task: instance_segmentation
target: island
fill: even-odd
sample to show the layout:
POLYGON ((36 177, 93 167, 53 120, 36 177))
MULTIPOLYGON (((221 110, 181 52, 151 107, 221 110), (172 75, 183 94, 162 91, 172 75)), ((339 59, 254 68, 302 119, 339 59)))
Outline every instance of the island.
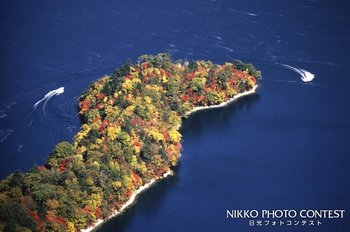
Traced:
POLYGON ((141 55, 135 64, 129 62, 116 70, 109 76, 105 76, 93 83, 79 98, 79 111, 82 121, 81 127, 72 142, 62 142, 57 144, 49 156, 45 165, 32 167, 27 173, 15 172, 0 182, 0 231, 90 231, 105 220, 120 213, 133 202, 138 193, 142 191, 158 180, 172 174, 171 168, 179 162, 181 151, 181 136, 180 129, 182 120, 195 111, 212 107, 221 107, 240 96, 255 92, 261 73, 251 64, 245 64, 239 60, 220 65, 207 61, 173 61, 169 54, 162 53, 155 55, 141 55))

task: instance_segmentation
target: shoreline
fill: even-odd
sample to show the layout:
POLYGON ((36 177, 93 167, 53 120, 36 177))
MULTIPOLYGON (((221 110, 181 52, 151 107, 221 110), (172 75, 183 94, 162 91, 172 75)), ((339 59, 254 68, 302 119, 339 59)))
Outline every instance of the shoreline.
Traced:
POLYGON ((92 231, 105 222, 111 219, 112 218, 117 216, 123 213, 125 209, 132 205, 134 202, 137 196, 145 190, 149 188, 155 183, 160 180, 165 178, 170 175, 173 175, 173 171, 171 170, 169 170, 160 177, 156 179, 153 179, 147 183, 141 186, 131 195, 129 199, 119 210, 115 210, 112 214, 105 219, 99 219, 91 226, 85 229, 79 230, 82 232, 90 232, 92 231))
MULTIPOLYGON (((99 219, 91 226, 85 229, 79 230, 82 232, 90 232, 92 231, 105 222, 123 213, 125 209, 132 205, 134 202, 137 196, 145 190, 149 188, 155 183, 160 180, 165 178, 170 175, 173 175, 173 171, 169 169, 169 171, 165 173, 160 177, 156 179, 153 179, 147 183, 141 186, 133 193, 129 199, 119 210, 115 210, 112 214, 105 219, 99 219)), ((202 106, 196 107, 191 110, 184 115, 186 117, 193 113, 201 110, 215 108, 219 108, 227 105, 241 97, 244 96, 255 93, 258 86, 259 85, 255 85, 252 89, 238 94, 236 95, 232 98, 226 101, 216 105, 206 106, 202 106)), ((181 126, 181 122, 178 126, 180 128, 181 126)))
POLYGON ((258 88, 258 85, 255 85, 252 89, 235 95, 234 97, 226 101, 216 105, 204 106, 199 106, 194 108, 188 112, 184 115, 185 117, 188 116, 193 113, 201 110, 215 108, 219 108, 227 105, 241 97, 244 96, 255 93, 257 88, 258 88))

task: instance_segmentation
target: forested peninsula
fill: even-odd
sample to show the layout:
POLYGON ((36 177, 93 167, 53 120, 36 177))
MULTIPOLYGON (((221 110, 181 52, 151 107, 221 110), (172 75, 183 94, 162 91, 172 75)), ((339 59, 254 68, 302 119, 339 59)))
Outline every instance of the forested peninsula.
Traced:
POLYGON ((28 173, 16 172, 0 181, 0 231, 78 231, 88 228, 124 209, 130 202, 140 188, 161 178, 170 172, 171 167, 175 166, 179 160, 181 149, 181 135, 179 131, 181 120, 194 110, 222 104, 237 96, 254 90, 261 75, 251 64, 245 64, 238 60, 220 66, 209 61, 173 62, 170 55, 162 53, 154 56, 142 55, 135 64, 127 63, 115 71, 109 76, 105 76, 93 83, 79 98, 79 112, 82 118, 82 125, 72 142, 62 142, 56 145, 44 166, 34 166, 28 173))

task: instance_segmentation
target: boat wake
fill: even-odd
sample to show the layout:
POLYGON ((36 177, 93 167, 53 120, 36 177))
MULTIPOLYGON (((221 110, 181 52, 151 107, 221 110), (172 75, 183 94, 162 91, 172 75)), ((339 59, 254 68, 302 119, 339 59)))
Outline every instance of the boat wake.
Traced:
POLYGON ((44 101, 43 108, 42 108, 43 110, 44 115, 45 113, 45 108, 47 103, 53 96, 57 96, 63 93, 64 93, 64 87, 60 87, 60 88, 50 91, 40 100, 36 102, 33 106, 34 109, 36 109, 39 104, 44 101))
POLYGON ((0 129, 0 134, 1 140, 0 138, 0 143, 3 143, 7 138, 8 137, 15 131, 12 129, 7 129, 3 131, 4 130, 0 129))
POLYGON ((310 82, 315 78, 315 74, 312 73, 306 70, 298 68, 293 67, 289 65, 280 63, 276 63, 278 64, 297 73, 301 76, 301 80, 304 82, 310 82))

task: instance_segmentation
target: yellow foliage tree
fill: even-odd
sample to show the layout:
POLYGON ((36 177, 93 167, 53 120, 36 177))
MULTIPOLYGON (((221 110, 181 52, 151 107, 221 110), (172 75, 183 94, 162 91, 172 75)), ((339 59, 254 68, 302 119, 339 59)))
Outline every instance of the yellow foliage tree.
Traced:
POLYGON ((109 137, 112 141, 116 139, 118 135, 121 131, 121 130, 120 126, 113 125, 112 127, 112 125, 107 128, 107 133, 108 139, 109 137))
POLYGON ((122 88, 126 90, 131 91, 133 89, 133 85, 131 80, 130 79, 126 79, 122 85, 122 88))
POLYGON ((173 126, 178 126, 180 124, 181 120, 181 119, 175 111, 171 111, 169 114, 168 118, 168 122, 173 126))
POLYGON ((173 143, 179 143, 181 139, 181 135, 177 130, 173 128, 173 130, 172 128, 169 132, 170 141, 173 143))
POLYGON ((87 136, 91 129, 91 127, 87 124, 83 124, 81 128, 80 132, 78 132, 74 139, 75 143, 79 143, 81 140, 87 136))
POLYGON ((135 189, 135 188, 132 181, 131 177, 128 175, 123 175, 122 178, 122 186, 125 186, 127 190, 132 191, 136 190, 135 189))
POLYGON ((68 221, 67 224, 67 231, 70 232, 75 232, 76 230, 74 224, 72 222, 68 221))
POLYGON ((160 141, 164 141, 164 137, 163 134, 160 133, 156 128, 152 128, 148 133, 149 136, 154 139, 158 142, 160 141))
POLYGON ((117 191, 122 185, 123 184, 119 181, 114 181, 113 184, 114 191, 115 189, 117 191))

